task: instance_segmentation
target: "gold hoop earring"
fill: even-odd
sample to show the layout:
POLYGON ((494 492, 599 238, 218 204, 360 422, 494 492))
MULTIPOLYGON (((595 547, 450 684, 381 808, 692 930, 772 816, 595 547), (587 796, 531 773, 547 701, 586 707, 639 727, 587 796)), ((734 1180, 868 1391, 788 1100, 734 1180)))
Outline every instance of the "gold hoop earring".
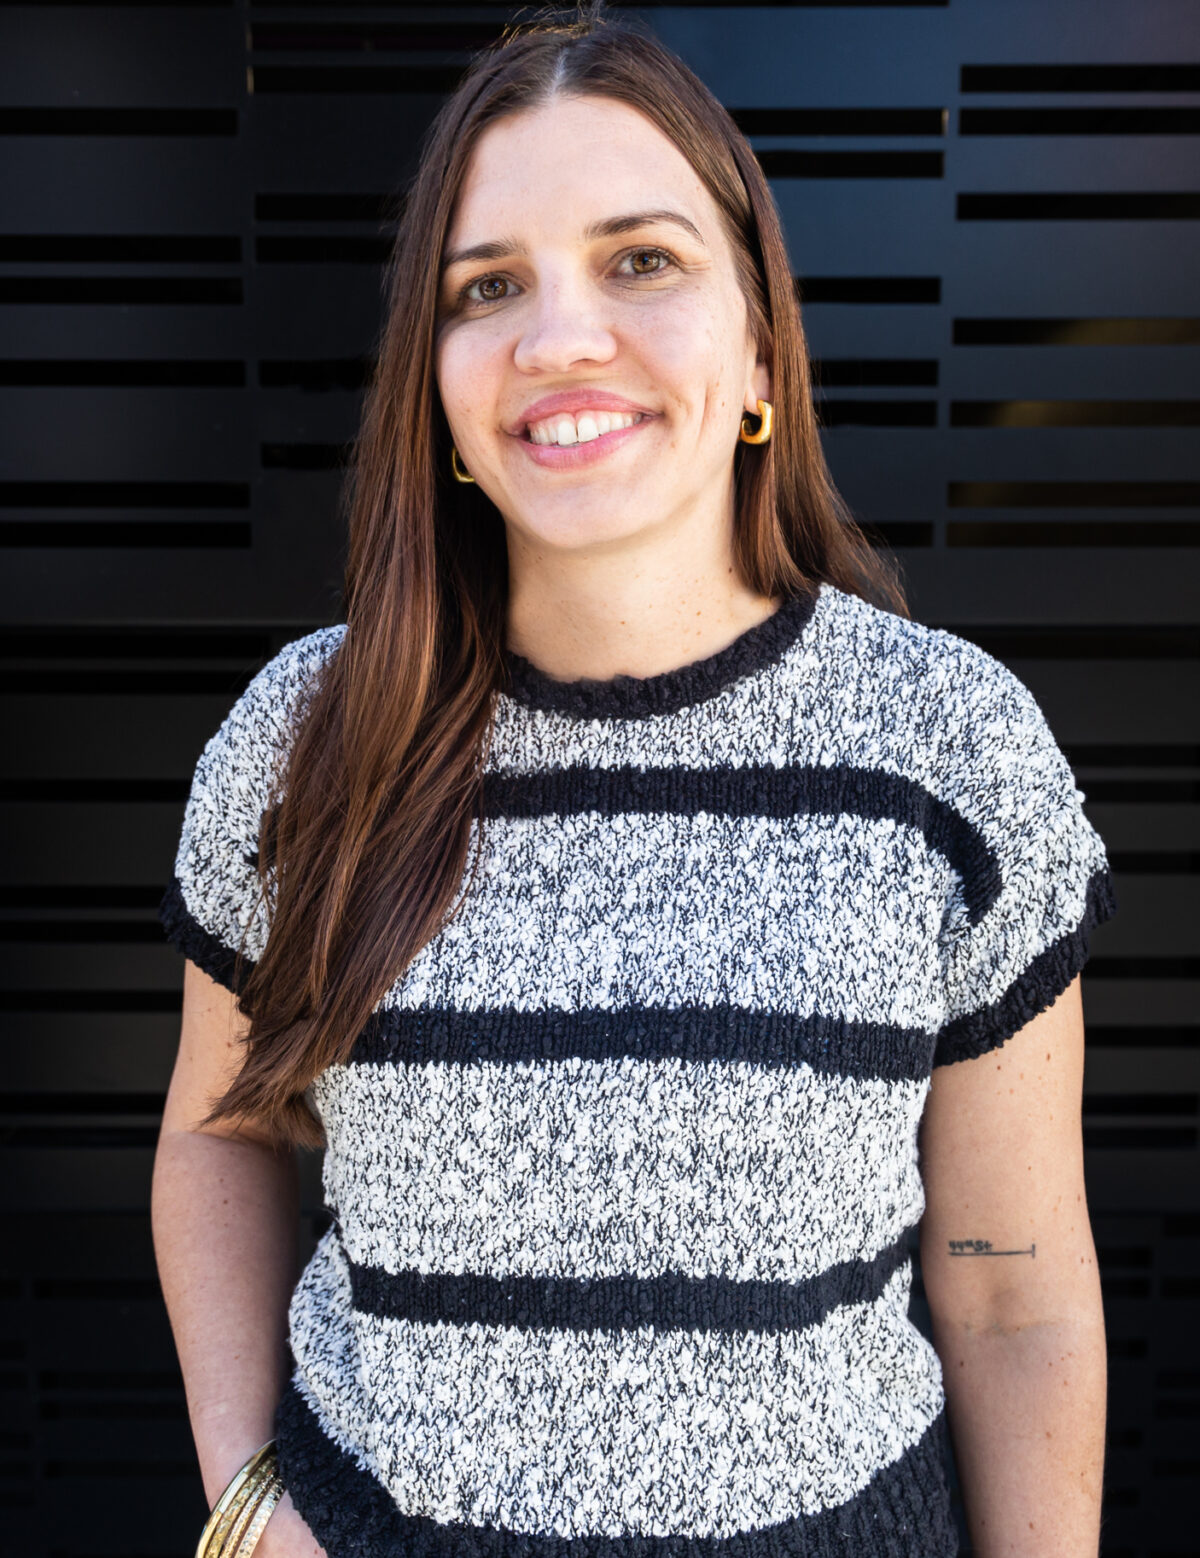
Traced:
POLYGON ((745 416, 742 420, 739 437, 742 441, 752 444, 765 444, 771 436, 773 415, 773 407, 771 402, 760 399, 757 400, 758 413, 761 419, 758 431, 753 431, 749 421, 745 416))
POLYGON ((475 483, 475 478, 462 469, 456 447, 452 444, 451 453, 451 464, 453 473, 458 482, 469 483, 475 483))

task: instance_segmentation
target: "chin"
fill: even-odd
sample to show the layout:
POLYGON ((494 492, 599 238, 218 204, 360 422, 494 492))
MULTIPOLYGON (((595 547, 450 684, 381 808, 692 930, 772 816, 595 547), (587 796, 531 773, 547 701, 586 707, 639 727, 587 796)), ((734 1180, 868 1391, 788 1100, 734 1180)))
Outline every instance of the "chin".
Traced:
POLYGON ((597 493, 594 498, 580 493, 564 492, 559 499, 546 500, 524 510, 520 519, 514 522, 519 530, 532 541, 540 545, 568 550, 617 541, 636 535, 646 527, 644 519, 638 511, 626 518, 622 518, 622 505, 614 503, 611 493, 597 493))

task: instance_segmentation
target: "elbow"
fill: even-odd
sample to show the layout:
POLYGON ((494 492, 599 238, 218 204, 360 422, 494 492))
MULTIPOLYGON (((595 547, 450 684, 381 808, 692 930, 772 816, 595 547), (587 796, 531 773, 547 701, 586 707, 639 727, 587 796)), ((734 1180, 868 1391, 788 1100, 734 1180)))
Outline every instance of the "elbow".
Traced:
POLYGON ((1097 1330, 1103 1335, 1103 1304, 1098 1280, 1091 1273, 1078 1280, 1036 1287, 1032 1292, 1017 1285, 998 1286, 981 1292, 944 1294, 926 1292, 935 1336, 956 1336, 962 1341, 986 1343, 1024 1342, 1046 1332, 1070 1330, 1079 1332, 1097 1330))

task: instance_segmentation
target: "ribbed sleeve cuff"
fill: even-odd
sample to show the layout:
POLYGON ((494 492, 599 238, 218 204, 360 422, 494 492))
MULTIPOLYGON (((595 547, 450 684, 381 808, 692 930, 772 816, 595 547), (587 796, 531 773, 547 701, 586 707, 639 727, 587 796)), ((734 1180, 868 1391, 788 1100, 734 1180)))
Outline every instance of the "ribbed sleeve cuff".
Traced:
POLYGON ((933 1061, 934 1067, 974 1058, 1000 1046, 1056 1000, 1088 962, 1090 930, 1114 916, 1117 905, 1111 869, 1106 866, 1088 881, 1084 914, 1078 926, 1042 952, 996 1002, 972 1012, 963 1014, 947 1023, 937 1035, 933 1061))
POLYGON ((164 930, 167 940, 180 952, 216 981, 235 994, 244 986, 246 974, 253 965, 252 960, 244 957, 241 983, 235 983, 236 953, 204 928, 189 910, 178 877, 173 876, 161 899, 156 915, 164 930))

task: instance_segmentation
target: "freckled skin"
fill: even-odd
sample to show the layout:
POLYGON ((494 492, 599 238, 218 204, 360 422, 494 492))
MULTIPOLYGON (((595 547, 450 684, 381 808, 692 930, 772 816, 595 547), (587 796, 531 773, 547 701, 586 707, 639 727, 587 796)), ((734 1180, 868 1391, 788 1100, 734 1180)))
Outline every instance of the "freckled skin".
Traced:
POLYGON ((927 1200, 922 1230, 922 1267, 937 1345, 945 1360, 948 1409, 973 1549, 984 1558, 1028 1552, 1031 1558, 1096 1558, 1104 1442, 1105 1357, 1102 1304, 1083 1184, 1081 1125, 1083 1030, 1078 976, 1068 991, 1004 1044, 980 1073, 972 1060, 935 1070, 922 1128, 922 1164, 927 1200), (955 1259, 954 1240, 988 1241, 990 1258, 955 1259))

